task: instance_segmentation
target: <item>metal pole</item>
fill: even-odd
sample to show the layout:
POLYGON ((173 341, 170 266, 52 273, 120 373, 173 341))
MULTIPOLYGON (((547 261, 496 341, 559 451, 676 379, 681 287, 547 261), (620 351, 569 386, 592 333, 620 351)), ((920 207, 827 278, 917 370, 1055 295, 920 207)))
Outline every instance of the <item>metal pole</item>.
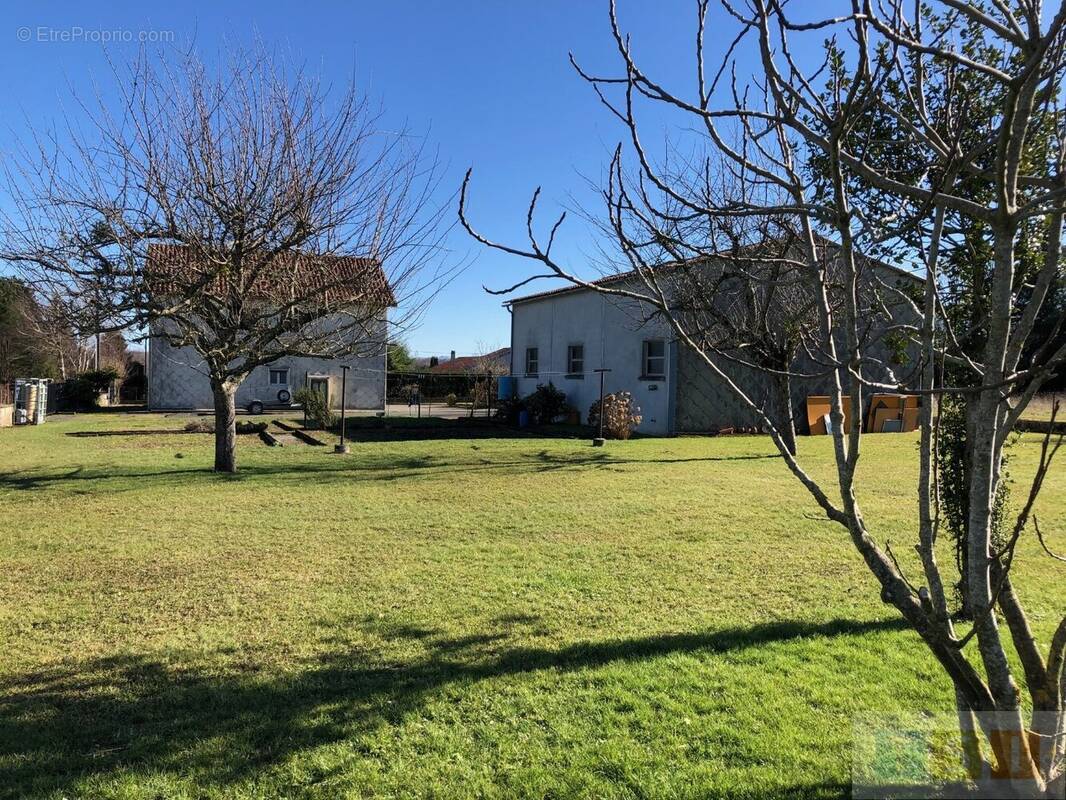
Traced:
POLYGON ((610 372, 610 369, 601 368, 596 370, 600 377, 599 405, 598 436, 593 439, 593 446, 604 446, 605 440, 603 435, 604 419, 604 408, 603 404, 604 394, 604 377, 605 373, 610 372))
POLYGON ((349 365, 341 365, 342 373, 341 419, 340 428, 340 443, 335 448, 336 453, 348 453, 349 449, 345 441, 346 429, 346 380, 349 368, 350 369, 349 365))

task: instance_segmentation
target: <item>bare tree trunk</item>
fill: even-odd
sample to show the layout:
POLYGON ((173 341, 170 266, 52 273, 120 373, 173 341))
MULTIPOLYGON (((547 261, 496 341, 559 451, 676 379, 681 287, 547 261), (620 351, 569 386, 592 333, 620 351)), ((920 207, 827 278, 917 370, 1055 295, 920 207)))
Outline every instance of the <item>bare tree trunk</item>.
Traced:
MULTIPOLYGON (((785 17, 784 2, 753 0, 736 16, 744 26, 734 41, 755 32, 761 64, 753 81, 718 108, 716 86, 735 61, 734 46, 724 51, 713 83, 706 82, 704 51, 708 2, 698 2, 696 100, 673 95, 640 70, 611 3, 611 29, 625 68, 622 76, 599 77, 575 68, 624 126, 638 166, 632 168, 621 144, 611 162, 605 224, 625 257, 625 281, 589 282, 566 270, 550 253, 563 214, 545 242, 533 230, 538 191, 529 204, 526 248, 493 242, 470 226, 464 211, 470 172, 460 189, 460 223, 480 244, 548 268, 500 292, 511 292, 538 278, 550 277, 652 310, 678 335, 770 430, 786 465, 831 519, 845 527, 889 602, 909 621, 953 680, 965 763, 982 796, 1064 797, 1066 619, 1060 626, 1045 663, 1008 573, 1048 462, 1044 460, 1006 546, 1002 535, 1003 444, 1029 400, 1066 358, 1066 348, 1032 334, 1061 264, 1066 163, 1060 145, 1062 116, 1055 103, 1064 75, 1065 1, 1044 26, 1038 4, 954 0, 916 4, 912 21, 900 3, 852 2, 852 14, 802 25, 785 17), (770 400, 761 404, 727 375, 711 342, 749 324, 760 333, 767 319, 758 307, 734 320, 702 310, 710 304, 679 295, 676 265, 720 259, 718 233, 740 251, 766 238, 762 226, 737 226, 737 218, 772 220, 779 214, 803 227, 801 264, 811 272, 817 325, 803 321, 803 340, 832 378, 831 411, 839 504, 795 459, 776 375, 770 400), (919 317, 923 358, 919 549, 925 585, 913 586, 889 550, 878 545, 857 499, 863 393, 912 387, 914 375, 879 380, 865 349, 881 320, 913 341, 919 329, 895 311, 896 301, 919 317), (966 449, 951 454, 952 513, 961 509, 960 567, 962 596, 974 622, 965 636, 956 635, 936 557, 942 503, 936 449, 941 424, 933 402, 964 397, 966 449), (693 114, 738 185, 713 185, 703 176, 718 167, 710 159, 679 170, 659 168, 657 154, 643 149, 633 98, 693 114), (851 38, 854 64, 834 70, 829 86, 807 77, 791 53, 790 34, 831 28, 839 22, 851 38), (856 248, 864 240, 879 250, 899 235, 900 251, 929 258, 923 303, 875 277, 871 292, 868 261, 856 248), (980 242, 969 298, 959 303, 936 273, 942 231, 952 231, 950 248, 956 255, 980 242), (904 160, 937 181, 902 179, 895 157, 868 159, 868 144, 880 135, 881 115, 895 124, 904 160), (959 339, 948 316, 970 304, 974 315, 959 339), (941 26, 966 19, 962 49, 941 26), (1029 698, 1022 702, 1014 662, 1021 662, 1029 698), (1043 261, 1028 258, 1028 247, 1043 238, 1043 261), (1025 351, 1039 352, 1030 369, 1017 369, 1025 351), (883 214, 886 207, 908 209, 891 222, 883 214), (964 84, 990 101, 973 103, 964 84), (799 176, 809 166, 820 176, 814 181, 799 176), (845 431, 844 400, 854 412, 845 431), (993 41, 987 65, 978 53, 993 41), (702 220, 696 236, 689 220, 702 220), (726 133, 726 120, 741 132, 726 133)), ((734 303, 771 296, 787 281, 743 271, 738 277, 734 303)))
POLYGON ((992 312, 989 317, 982 391, 966 411, 973 434, 967 460, 970 468, 968 522, 966 530, 967 590, 974 616, 978 648, 996 706, 989 739, 1000 773, 1046 789, 1030 750, 1028 734, 1022 718, 1020 694, 1004 649, 996 614, 990 610, 994 602, 992 575, 994 563, 992 533, 993 509, 1002 469, 1002 445, 996 429, 1004 422, 998 393, 993 388, 1004 379, 1002 357, 1008 344, 1015 229, 995 233, 995 273, 990 297, 992 312))
POLYGON ((775 376, 773 382, 774 402, 777 407, 776 412, 778 419, 777 425, 783 444, 791 455, 796 455, 797 451, 795 427, 791 396, 791 380, 788 374, 780 374, 775 376))
POLYGON ((212 387, 214 399, 215 425, 215 453, 214 472, 236 473, 236 417, 235 396, 238 384, 228 380, 218 381, 212 378, 212 387))

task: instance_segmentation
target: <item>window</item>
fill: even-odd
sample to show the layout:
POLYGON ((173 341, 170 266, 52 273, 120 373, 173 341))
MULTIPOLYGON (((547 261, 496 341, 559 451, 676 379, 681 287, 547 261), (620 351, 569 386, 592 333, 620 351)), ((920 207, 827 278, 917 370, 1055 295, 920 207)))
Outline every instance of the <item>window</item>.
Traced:
POLYGON ((269 372, 269 382, 271 386, 287 386, 289 381, 288 382, 289 371, 287 368, 275 369, 271 368, 269 372))
POLYGON ((584 369, 584 349, 582 344, 569 345, 567 351, 567 373, 568 377, 583 377, 584 369))
POLYGON ((538 348, 534 347, 526 348, 525 371, 525 375, 530 376, 537 375, 539 372, 539 357, 538 348))
POLYGON ((661 340, 645 340, 643 344, 643 364, 642 377, 660 379, 665 378, 666 356, 665 342, 661 340))

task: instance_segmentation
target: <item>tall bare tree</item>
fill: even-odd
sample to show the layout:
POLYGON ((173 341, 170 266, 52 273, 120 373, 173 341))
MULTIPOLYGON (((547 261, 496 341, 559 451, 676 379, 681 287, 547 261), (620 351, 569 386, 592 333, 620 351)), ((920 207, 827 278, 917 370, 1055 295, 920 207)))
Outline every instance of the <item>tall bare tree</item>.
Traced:
POLYGON ((795 268, 797 236, 788 219, 756 219, 749 217, 728 219, 706 242, 693 235, 684 236, 674 233, 675 243, 689 242, 689 246, 670 247, 677 252, 694 253, 685 260, 657 267, 657 282, 671 301, 672 311, 704 352, 712 353, 723 363, 731 363, 762 374, 768 390, 753 395, 751 399, 762 402, 790 453, 796 455, 796 437, 793 404, 793 378, 813 379, 824 375, 828 370, 824 365, 813 363, 801 364, 817 326, 816 297, 805 272, 795 268), (700 240, 699 255, 691 245, 700 240))
POLYGON ((1066 616, 1058 623, 1046 647, 1041 647, 1011 576, 1022 536, 1041 536, 1032 510, 1061 439, 1044 438, 1033 483, 1001 542, 991 535, 1006 440, 1029 402, 1066 360, 1062 313, 1039 329, 1035 323, 1060 275, 1066 188, 1062 143, 1066 128, 1059 103, 1066 64, 1066 3, 1046 10, 1038 0, 947 1, 909 4, 899 0, 851 0, 833 17, 795 18, 779 0, 721 2, 737 27, 717 60, 707 60, 707 0, 696 1, 694 98, 670 90, 636 63, 612 3, 610 19, 622 71, 602 78, 575 68, 625 127, 627 145, 616 150, 605 195, 605 226, 612 232, 623 266, 636 277, 627 284, 593 284, 556 260, 551 251, 562 217, 543 239, 534 232, 538 189, 529 207, 529 244, 520 248, 496 243, 476 232, 466 218, 467 174, 459 217, 481 243, 541 264, 539 273, 627 300, 666 319, 674 331, 766 425, 787 466, 832 521, 840 525, 880 585, 881 597, 908 621, 941 665, 955 688, 959 725, 970 767, 996 779, 1003 793, 1061 798, 1066 780, 1066 616), (712 232, 733 218, 764 218, 788 216, 802 236, 791 266, 805 275, 816 298, 816 357, 831 368, 835 485, 827 486, 807 472, 761 404, 730 378, 721 355, 701 341, 675 306, 662 264, 702 255, 709 237, 689 233, 695 222, 712 232), (916 545, 922 577, 908 576, 884 540, 881 521, 864 513, 857 470, 862 454, 862 414, 854 413, 845 427, 845 405, 858 410, 870 389, 922 394, 916 545), (962 624, 952 617, 936 547, 941 517, 934 470, 939 397, 967 397, 968 524, 963 579, 973 622, 962 624), (863 349, 863 251, 910 241, 908 256, 924 274, 923 296, 875 276, 882 299, 907 305, 914 317, 891 316, 885 333, 902 337, 921 354, 909 378, 863 349), (964 221, 986 226, 992 244, 987 277, 979 286, 980 352, 955 337, 941 258, 964 221), (667 107, 701 132, 712 157, 689 161, 689 172, 667 169, 644 146, 636 116, 645 102, 667 107), (694 189, 720 159, 750 190, 720 201, 694 189), (969 104, 955 88, 978 79, 994 84, 993 103, 969 104), (1019 241, 1035 226, 1043 247, 1031 269, 1019 269, 1019 241), (801 64, 795 38, 828 40, 821 63, 801 64), (737 81, 736 55, 747 52, 760 67, 749 86, 737 81), (944 364, 958 365, 973 375, 965 385, 946 383, 944 364), (823 236, 836 247, 832 270, 818 251, 823 236), (888 142, 915 171, 901 170, 898 159, 881 157, 888 142), (980 47, 961 46, 957 31, 976 32, 980 47), (893 137, 881 137, 871 121, 892 121, 893 137), (872 187, 880 195, 877 206, 857 201, 872 187), (840 304, 833 303, 834 273, 840 276, 840 304), (986 194, 972 191, 975 176, 991 188, 986 194), (1017 663, 1029 697, 1023 704, 1017 663), (622 165, 634 161, 634 180, 622 165))
POLYGON ((191 347, 200 355, 213 392, 216 421, 215 470, 235 472, 235 393, 251 370, 285 356, 336 357, 382 352, 388 333, 381 327, 387 308, 402 303, 405 313, 390 324, 401 327, 417 313, 447 269, 439 262, 442 208, 431 200, 438 183, 436 165, 413 136, 384 128, 380 112, 351 83, 338 95, 314 76, 258 46, 226 54, 214 70, 190 54, 140 55, 129 67, 115 68, 116 100, 79 104, 84 114, 59 134, 38 134, 6 174, 15 210, 4 218, 2 252, 41 293, 58 299, 77 331, 93 333, 147 327, 176 347, 191 347))

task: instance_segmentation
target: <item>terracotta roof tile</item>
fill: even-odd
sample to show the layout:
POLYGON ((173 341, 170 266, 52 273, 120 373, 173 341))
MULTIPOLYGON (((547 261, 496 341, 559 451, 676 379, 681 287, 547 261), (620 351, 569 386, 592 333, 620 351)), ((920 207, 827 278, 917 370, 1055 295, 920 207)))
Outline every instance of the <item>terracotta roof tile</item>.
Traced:
POLYGON ((477 372, 478 368, 488 363, 494 363, 499 366, 509 367, 510 347, 505 347, 481 356, 461 356, 445 361, 441 361, 435 366, 430 368, 429 372, 438 373, 460 373, 477 372))
MULTIPOLYGON (((372 259, 349 256, 314 256, 290 251, 276 256, 271 263, 262 269, 245 292, 251 296, 280 301, 291 298, 293 291, 306 292, 317 301, 345 303, 377 302, 387 306, 396 306, 395 297, 379 262, 372 259)), ((216 266, 207 266, 204 259, 196 259, 193 248, 183 245, 153 244, 148 247, 148 265, 146 271, 151 289, 167 292, 187 289, 199 280, 213 277, 217 291, 226 291, 227 277, 224 270, 216 266)))

